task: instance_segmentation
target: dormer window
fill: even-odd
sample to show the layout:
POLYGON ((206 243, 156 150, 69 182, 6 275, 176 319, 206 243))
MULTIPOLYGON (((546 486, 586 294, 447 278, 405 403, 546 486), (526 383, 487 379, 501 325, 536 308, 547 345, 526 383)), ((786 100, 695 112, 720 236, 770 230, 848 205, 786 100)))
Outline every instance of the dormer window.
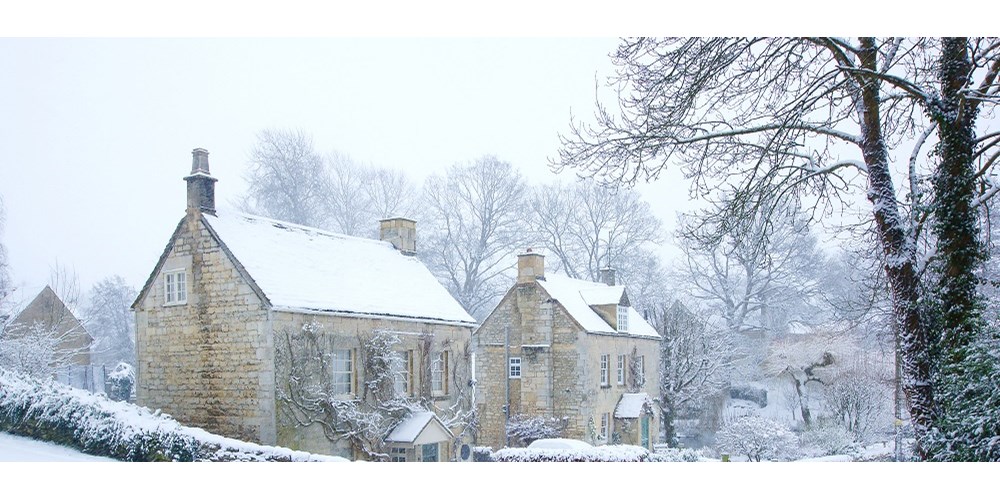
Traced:
POLYGON ((617 331, 621 333, 628 333, 628 308, 624 306, 619 305, 617 308, 617 331))

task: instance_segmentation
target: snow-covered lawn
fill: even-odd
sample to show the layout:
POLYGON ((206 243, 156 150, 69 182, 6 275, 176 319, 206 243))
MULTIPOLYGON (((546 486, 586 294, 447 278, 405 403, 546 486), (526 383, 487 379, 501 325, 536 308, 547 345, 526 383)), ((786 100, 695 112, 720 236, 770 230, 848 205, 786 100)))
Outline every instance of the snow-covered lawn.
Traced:
POLYGON ((112 459, 85 454, 71 448, 33 439, 0 432, 0 461, 5 462, 118 462, 112 459))

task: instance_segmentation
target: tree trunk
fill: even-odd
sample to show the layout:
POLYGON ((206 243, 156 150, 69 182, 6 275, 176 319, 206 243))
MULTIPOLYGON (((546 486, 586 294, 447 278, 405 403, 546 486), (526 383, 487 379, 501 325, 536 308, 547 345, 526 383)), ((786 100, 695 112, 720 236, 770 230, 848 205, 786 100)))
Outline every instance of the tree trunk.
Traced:
MULTIPOLYGON (((858 109, 861 123, 862 153, 868 169, 868 198, 872 202, 879 240, 886 259, 885 269, 893 304, 894 325, 899 334, 902 364, 903 384, 918 445, 918 452, 923 456, 922 441, 932 426, 936 409, 932 392, 929 347, 926 329, 920 314, 918 280, 915 267, 916 261, 915 246, 905 233, 897 204, 897 199, 889 169, 887 152, 882 133, 879 103, 879 80, 862 75, 861 96, 858 109)), ((860 66, 868 71, 877 72, 877 48, 872 38, 861 38, 860 66)))
POLYGON ((932 117, 937 125, 940 141, 938 150, 939 164, 934 177, 935 202, 933 231, 937 239, 938 275, 937 295, 940 300, 939 330, 942 366, 958 364, 964 360, 966 347, 976 336, 980 302, 976 286, 975 274, 983 258, 977 222, 977 212, 971 207, 976 197, 973 161, 976 108, 963 94, 972 68, 965 38, 944 38, 940 60, 941 99, 939 105, 932 107, 932 117))
POLYGON ((676 430, 675 425, 676 411, 669 405, 664 405, 661 409, 662 418, 665 435, 665 442, 672 448, 678 447, 678 443, 676 437, 676 430))

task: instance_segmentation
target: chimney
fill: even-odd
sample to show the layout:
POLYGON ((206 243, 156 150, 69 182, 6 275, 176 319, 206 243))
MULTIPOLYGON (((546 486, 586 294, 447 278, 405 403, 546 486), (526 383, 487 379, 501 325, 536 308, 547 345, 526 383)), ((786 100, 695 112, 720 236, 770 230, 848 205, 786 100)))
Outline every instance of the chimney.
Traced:
POLYGON ((214 184, 218 180, 210 175, 208 156, 208 151, 202 148, 197 148, 192 151, 193 158, 191 174, 183 179, 187 182, 187 212, 203 212, 215 215, 215 205, 214 184))
POLYGON ((616 270, 610 267, 600 268, 600 278, 602 282, 609 286, 616 286, 616 270))
POLYGON ((416 231, 415 227, 416 221, 401 217, 394 217, 380 220, 379 240, 391 243, 393 247, 405 255, 416 255, 416 231))
POLYGON ((544 280, 544 255, 534 252, 529 247, 524 254, 518 255, 517 276, 517 284, 528 283, 532 283, 539 279, 544 280))

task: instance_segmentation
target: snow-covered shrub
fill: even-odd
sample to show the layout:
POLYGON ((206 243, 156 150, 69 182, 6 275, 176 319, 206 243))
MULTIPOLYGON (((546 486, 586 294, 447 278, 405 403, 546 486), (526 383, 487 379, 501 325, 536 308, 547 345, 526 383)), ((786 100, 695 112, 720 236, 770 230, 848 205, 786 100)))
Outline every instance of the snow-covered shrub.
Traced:
POLYGON ((477 446, 472 448, 473 462, 488 462, 492 461, 492 457, 493 451, 492 447, 482 446, 477 446))
POLYGON ((723 453, 728 452, 747 456, 748 460, 757 461, 789 458, 798 444, 796 436, 782 424, 756 415, 748 415, 725 423, 716 436, 718 447, 723 453))
POLYGON ((817 427, 804 431, 799 437, 803 453, 810 456, 849 454, 858 450, 858 445, 853 434, 842 426, 834 424, 817 427))
POLYGON ((687 448, 675 448, 655 446, 655 451, 649 456, 649 461, 658 462, 699 462, 702 458, 701 454, 695 450, 687 448))
POLYGON ((524 415, 519 414, 511 416, 506 427, 507 436, 512 439, 512 442, 526 446, 537 439, 558 438, 565 425, 562 420, 555 418, 548 418, 540 416, 529 417, 524 415))
POLYGON ((114 370, 107 375, 108 389, 108 396, 112 399, 118 401, 126 401, 130 399, 135 383, 135 374, 134 369, 129 363, 121 362, 117 364, 114 370))
POLYGON ((492 454, 492 461, 499 462, 649 462, 651 455, 647 449, 632 445, 609 445, 577 450, 559 449, 504 448, 492 454))
POLYGON ((126 461, 319 461, 343 459, 254 444, 215 435, 200 429, 183 426, 168 416, 129 403, 109 400, 105 396, 70 387, 51 380, 43 381, 0 368, 0 431, 34 438, 72 447, 92 455, 105 456, 126 461))

